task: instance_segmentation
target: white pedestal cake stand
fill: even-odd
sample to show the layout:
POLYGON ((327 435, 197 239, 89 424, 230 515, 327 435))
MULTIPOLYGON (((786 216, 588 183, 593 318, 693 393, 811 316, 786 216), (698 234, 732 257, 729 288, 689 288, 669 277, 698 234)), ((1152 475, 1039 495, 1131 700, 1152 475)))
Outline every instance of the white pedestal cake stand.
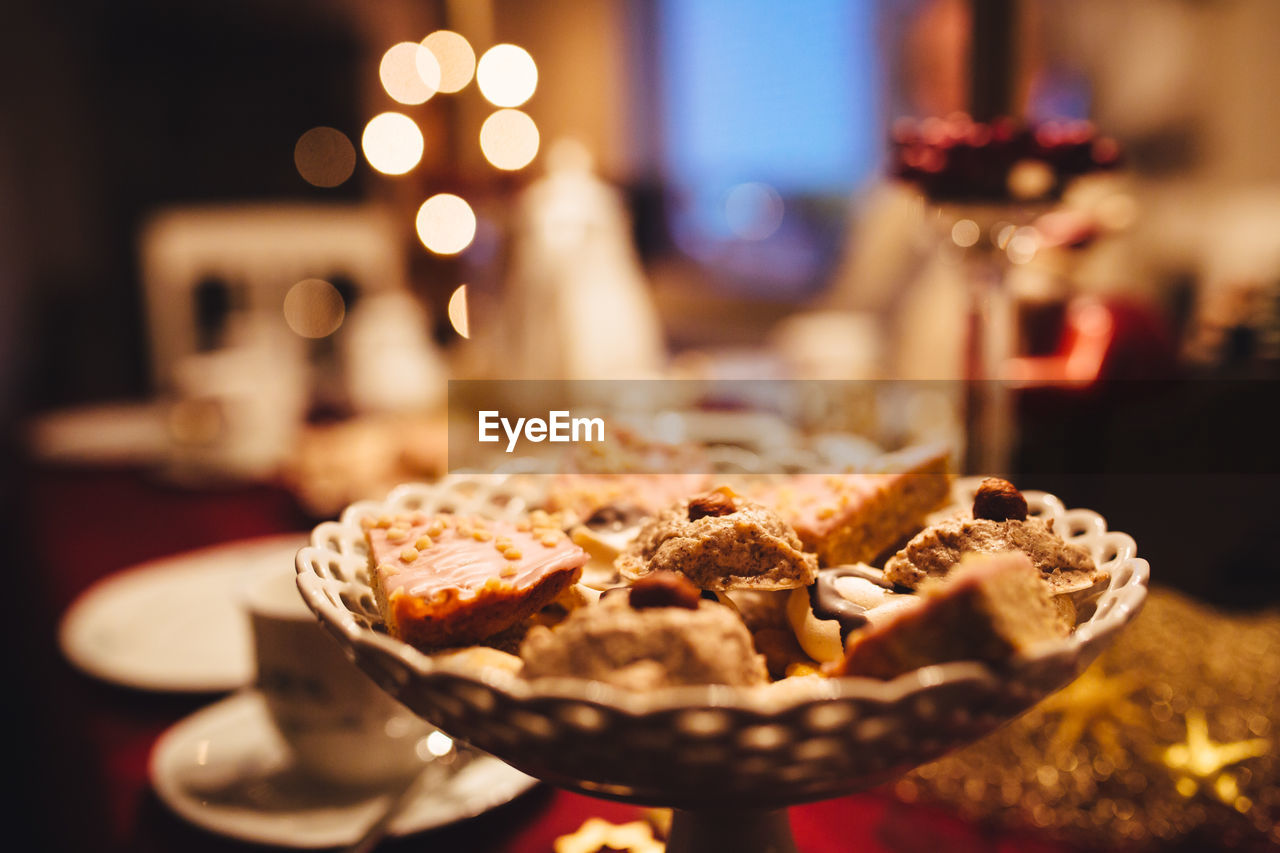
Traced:
MULTIPOLYGON (((867 789, 979 738, 1073 680, 1137 614, 1145 599, 1149 569, 1129 535, 1107 530, 1105 521, 1091 510, 1068 510, 1053 495, 1024 491, 1032 514, 1051 519, 1065 539, 1086 546, 1111 578, 1076 632, 1049 648, 997 670, 973 661, 925 667, 888 682, 859 678, 794 677, 759 689, 708 685, 634 693, 599 682, 573 678, 525 680, 504 670, 467 668, 435 659, 383 633, 369 584, 366 549, 359 521, 363 515, 412 510, 473 512, 511 518, 526 510, 533 497, 517 478, 460 475, 429 484, 407 484, 392 491, 384 501, 352 504, 336 522, 321 523, 297 556, 298 584, 306 602, 355 662, 401 702, 446 732, 550 784, 598 797, 676 809, 668 848, 671 853, 728 848, 747 853, 794 851, 785 807, 867 789)), ((957 507, 970 502, 978 479, 957 480, 953 494, 957 507)))

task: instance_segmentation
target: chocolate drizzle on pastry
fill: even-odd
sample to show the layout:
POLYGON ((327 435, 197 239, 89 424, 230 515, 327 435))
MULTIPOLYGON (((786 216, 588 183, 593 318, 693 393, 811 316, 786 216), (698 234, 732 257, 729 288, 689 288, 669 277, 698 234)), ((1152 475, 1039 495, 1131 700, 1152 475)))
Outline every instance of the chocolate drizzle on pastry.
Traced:
POLYGON ((835 587, 835 580, 846 577, 861 578, 883 586, 886 582, 878 573, 856 565, 847 565, 819 572, 817 579, 808 589, 810 604, 816 618, 839 622, 841 641, 847 639, 850 633, 867 625, 869 621, 865 614, 867 609, 843 597, 835 587))
POLYGON ((639 523, 648 517, 648 513, 639 507, 631 504, 607 504, 596 509, 594 513, 583 522, 585 526, 594 530, 610 530, 617 531, 639 523))
MULTIPOLYGON (((631 585, 620 586, 612 587, 603 591, 600 596, 601 600, 619 597, 629 597, 633 588, 631 585)), ((699 599, 716 603, 723 603, 720 597, 716 592, 709 590, 699 590, 699 599)), ((658 606, 651 604, 644 604, 642 596, 642 601, 638 608, 642 610, 644 606, 658 606)))
POLYGON ((600 600, 605 600, 620 597, 624 597, 629 596, 630 586, 615 586, 601 591, 600 600))

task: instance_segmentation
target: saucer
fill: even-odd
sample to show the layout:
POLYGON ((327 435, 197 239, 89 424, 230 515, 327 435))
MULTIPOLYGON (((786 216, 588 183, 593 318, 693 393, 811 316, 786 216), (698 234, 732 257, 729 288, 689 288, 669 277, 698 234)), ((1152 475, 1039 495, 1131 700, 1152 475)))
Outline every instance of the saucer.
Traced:
MULTIPOLYGON (((353 844, 398 792, 364 788, 342 788, 310 778, 291 768, 287 749, 273 727, 261 695, 245 689, 191 715, 166 731, 157 741, 151 753, 149 769, 152 786, 163 803, 181 818, 212 833, 248 842, 301 849, 325 848, 353 844)), ((487 755, 479 755, 437 786, 425 786, 390 825, 390 835, 405 836, 475 816, 503 804, 532 788, 538 781, 487 755)))
POLYGON ((78 668, 98 678, 137 689, 178 692, 218 692, 236 689, 252 681, 254 667, 249 623, 238 597, 241 585, 250 574, 274 566, 292 566, 297 552, 308 540, 301 534, 287 534, 239 541, 165 558, 115 573, 93 585, 68 608, 61 621, 58 640, 65 656, 78 668))

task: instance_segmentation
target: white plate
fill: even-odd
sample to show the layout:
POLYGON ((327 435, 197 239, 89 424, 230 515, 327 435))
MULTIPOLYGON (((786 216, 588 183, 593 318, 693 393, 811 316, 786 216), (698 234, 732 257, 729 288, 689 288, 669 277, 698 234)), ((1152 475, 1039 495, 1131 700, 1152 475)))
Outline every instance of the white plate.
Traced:
POLYGON ((72 663, 92 676, 138 689, 179 692, 215 692, 236 689, 253 678, 252 644, 248 619, 237 597, 248 575, 275 566, 292 566, 296 552, 308 541, 304 535, 290 534, 240 541, 157 560, 112 575, 93 585, 74 602, 63 616, 59 634, 61 649, 72 663))
MULTIPOLYGON (((287 750, 271 723, 259 693, 246 689, 199 711, 167 730, 153 746, 149 768, 152 785, 160 799, 180 817, 210 832, 253 843, 308 849, 353 844, 387 805, 392 792, 344 790, 313 781, 291 769, 287 750)), ((509 801, 533 787, 536 780, 487 755, 482 754, 436 788, 426 787, 390 825, 390 834, 400 836, 423 831, 477 815, 509 801)))

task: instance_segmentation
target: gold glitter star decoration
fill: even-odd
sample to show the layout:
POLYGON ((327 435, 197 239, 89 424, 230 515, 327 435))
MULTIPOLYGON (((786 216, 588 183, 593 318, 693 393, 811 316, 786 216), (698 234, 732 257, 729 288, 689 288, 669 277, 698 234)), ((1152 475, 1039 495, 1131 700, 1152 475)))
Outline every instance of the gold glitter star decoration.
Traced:
POLYGON ((1247 812, 1252 804, 1249 798, 1240 793, 1237 778, 1223 769, 1251 758, 1263 757, 1269 752, 1270 742, 1267 738, 1256 738, 1220 744, 1210 739, 1208 724, 1203 712, 1189 709, 1184 718, 1187 732, 1186 739, 1163 750, 1160 759, 1175 775, 1177 792, 1187 798, 1194 796, 1205 783, 1210 783, 1209 788, 1218 799, 1242 812, 1247 812))
POLYGON ((1153 587, 1142 613, 1109 650, 1075 682, 983 740, 905 775, 891 789, 900 800, 942 803, 972 821, 1042 831, 1045 835, 1088 847, 1139 850, 1172 844, 1180 849, 1248 850, 1280 849, 1280 743, 1274 731, 1280 723, 1280 608, 1250 613, 1225 613, 1172 590, 1153 587))
POLYGON ((1102 662, 1098 661, 1088 668, 1075 682, 1042 702, 1038 708, 1044 714, 1057 715, 1057 724, 1049 743, 1049 750, 1055 753, 1068 752, 1076 746, 1087 731, 1114 762, 1124 750, 1118 739, 1119 726, 1142 726, 1145 721, 1144 709, 1129 697, 1143 686, 1143 678, 1136 672, 1110 674, 1105 671, 1102 662))
POLYGON ((654 838, 651 824, 640 820, 622 824, 614 824, 601 818, 593 817, 585 821, 576 832, 556 838, 554 844, 554 853, 653 853, 663 853, 666 845, 654 838))

